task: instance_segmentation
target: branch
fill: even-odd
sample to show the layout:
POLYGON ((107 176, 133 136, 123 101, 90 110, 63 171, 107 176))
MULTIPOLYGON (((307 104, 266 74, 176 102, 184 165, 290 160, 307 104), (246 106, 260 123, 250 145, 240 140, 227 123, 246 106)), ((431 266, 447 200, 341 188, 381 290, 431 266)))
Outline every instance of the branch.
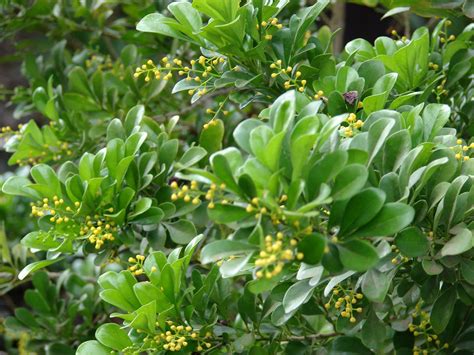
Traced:
POLYGON ((298 340, 317 339, 324 339, 334 337, 340 335, 340 333, 334 332, 335 333, 321 334, 316 334, 301 336, 292 336, 288 337, 288 340, 298 340))
POLYGON ((337 0, 332 9, 332 14, 330 22, 330 28, 333 32, 338 29, 341 29, 337 35, 335 36, 333 45, 334 53, 339 53, 343 50, 344 31, 345 17, 346 7, 345 2, 341 0, 337 0))
POLYGON ((169 112, 159 115, 153 116, 152 118, 160 123, 164 123, 168 119, 174 116, 181 116, 192 111, 197 107, 203 105, 213 100, 210 100, 215 97, 221 95, 226 94, 238 89, 231 87, 233 88, 229 88, 219 89, 214 91, 208 94, 201 99, 188 106, 185 107, 179 111, 169 112))

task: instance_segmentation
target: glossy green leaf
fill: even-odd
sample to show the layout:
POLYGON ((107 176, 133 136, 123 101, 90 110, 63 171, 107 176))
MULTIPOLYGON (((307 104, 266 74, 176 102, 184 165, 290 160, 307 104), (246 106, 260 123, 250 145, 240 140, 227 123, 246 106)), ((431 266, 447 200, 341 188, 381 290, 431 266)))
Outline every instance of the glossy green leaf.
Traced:
POLYGON ((362 189, 366 182, 368 177, 368 173, 367 169, 363 165, 357 164, 350 164, 341 170, 335 179, 333 187, 331 196, 335 201, 340 200, 344 200, 350 198, 356 194, 362 189))
POLYGON ((96 331, 95 336, 102 344, 115 350, 120 351, 127 347, 132 345, 132 342, 126 333, 118 324, 114 323, 108 323, 100 326, 96 331))
POLYGON ((439 334, 444 331, 448 324, 453 312, 457 297, 456 289, 454 287, 450 287, 450 288, 441 293, 434 303, 431 313, 430 318, 430 322, 434 331, 439 334))
POLYGON ((365 237, 388 236, 396 233, 411 223, 415 215, 415 211, 412 207, 402 203, 387 203, 381 210, 371 221, 360 228, 352 235, 356 237, 365 237))
POLYGON ((376 265, 379 260, 378 254, 375 248, 369 242, 362 240, 351 240, 344 243, 338 244, 339 253, 340 259, 342 263, 347 269, 360 272, 365 271, 376 265))
POLYGON ((304 256, 303 261, 306 263, 311 265, 318 264, 321 260, 323 256, 326 245, 326 238, 320 234, 315 233, 308 235, 303 237, 303 238, 298 244, 298 251, 303 253, 304 256))
POLYGON ((398 233, 395 239, 395 245, 399 248, 401 253, 406 256, 411 257, 415 257, 424 256, 428 252, 429 246, 429 242, 425 234, 417 227, 409 227, 398 233))
POLYGON ((254 245, 231 240, 222 240, 211 243, 207 245, 202 249, 200 259, 203 264, 207 264, 211 262, 214 262, 232 255, 236 255, 253 252, 258 248, 254 245))

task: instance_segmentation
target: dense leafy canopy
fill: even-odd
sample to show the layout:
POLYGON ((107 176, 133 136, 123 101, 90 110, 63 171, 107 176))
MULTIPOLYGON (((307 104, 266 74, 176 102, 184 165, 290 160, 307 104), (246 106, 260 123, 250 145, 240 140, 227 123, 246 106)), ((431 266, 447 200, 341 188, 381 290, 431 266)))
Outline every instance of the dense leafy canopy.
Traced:
POLYGON ((2 190, 17 220, 23 218, 20 244, 0 234, 3 263, 1 291, 6 292, 31 279, 33 287, 25 292, 25 304, 4 322, 11 337, 21 334, 19 347, 47 354, 232 353, 257 354, 302 353, 357 354, 408 353, 469 354, 474 340, 474 153, 472 24, 463 25, 462 14, 473 15, 470 0, 440 8, 435 2, 381 1, 391 16, 407 11, 440 16, 431 28, 419 27, 407 38, 393 31, 392 37, 378 37, 373 44, 361 38, 347 43, 342 54, 333 51, 331 30, 315 24, 331 1, 321 0, 297 11, 286 1, 197 0, 174 2, 157 10, 136 2, 126 5, 100 3, 90 9, 76 3, 73 8, 40 0, 32 7, 19 12, 17 20, 5 9, 5 38, 21 30, 22 20, 28 28, 46 27, 46 41, 64 38, 42 54, 28 53, 23 67, 31 86, 18 89, 13 98, 18 118, 38 111, 43 119, 1 130, 11 165, 25 166, 3 182, 2 190), (116 5, 127 15, 120 19, 111 17, 116 5), (24 211, 29 202, 31 215, 24 211))

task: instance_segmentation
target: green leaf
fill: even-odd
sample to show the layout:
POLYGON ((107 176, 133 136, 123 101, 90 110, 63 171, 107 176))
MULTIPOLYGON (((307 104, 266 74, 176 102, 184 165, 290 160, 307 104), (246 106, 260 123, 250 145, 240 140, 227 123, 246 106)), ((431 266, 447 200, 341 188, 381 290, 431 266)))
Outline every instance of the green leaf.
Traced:
POLYGON ((398 234, 395 239, 395 245, 399 248, 401 253, 406 256, 411 257, 417 257, 426 255, 429 249, 429 242, 425 234, 417 227, 410 227, 405 229, 398 234))
POLYGON ((464 259, 463 260, 461 264, 461 273, 463 277, 466 281, 472 285, 474 285, 474 260, 464 259))
POLYGON ((163 217, 164 217, 164 213, 160 208, 156 207, 150 207, 147 211, 134 218, 131 219, 131 223, 146 225, 149 225, 156 224, 160 223, 163 217))
POLYGON ((258 249, 257 246, 241 242, 230 240, 221 240, 208 244, 202 249, 200 259, 202 264, 206 264, 217 261, 224 258, 234 255, 238 255, 243 254, 250 253, 258 249))
POLYGON ((339 93, 344 93, 348 91, 351 84, 356 81, 359 77, 357 71, 351 67, 347 66, 341 66, 337 72, 336 77, 335 87, 336 91, 341 92, 339 93))
POLYGON ((202 26, 202 21, 201 16, 197 10, 189 3, 185 2, 174 2, 169 5, 168 9, 179 22, 181 25, 190 30, 182 31, 190 34, 199 32, 202 26))
MULTIPOLYGON (((357 38, 347 43, 345 47, 345 50, 349 55, 355 53, 355 59, 362 62, 372 58, 376 55, 372 45, 366 40, 361 38, 357 38)), ((375 61, 369 61, 371 62, 366 62, 361 65, 368 63, 378 63, 375 61)), ((372 66, 369 67, 372 68, 372 66)), ((360 68, 359 71, 360 73, 360 68)), ((383 76, 383 71, 382 74, 383 76)))
POLYGON ((107 167, 109 172, 112 177, 116 177, 117 173, 117 168, 120 161, 124 156, 125 152, 124 143, 120 138, 116 138, 107 142, 106 153, 106 158, 105 156, 107 167))
POLYGON ((34 272, 41 269, 58 262, 64 259, 63 257, 51 260, 43 260, 32 263, 26 266, 19 272, 18 277, 19 280, 23 280, 25 277, 34 272))
POLYGON ((350 240, 350 241, 343 243, 337 245, 339 250, 340 259, 342 263, 347 269, 360 272, 365 271, 376 265, 379 259, 376 249, 369 242, 362 240, 350 240))
POLYGON ((91 112, 100 110, 100 106, 89 97, 80 94, 68 92, 63 95, 64 104, 68 110, 82 112, 91 112))
POLYGON ((75 92, 86 96, 87 98, 91 93, 88 80, 87 75, 85 71, 82 67, 76 66, 70 71, 68 75, 69 83, 69 89, 73 92, 75 92))
POLYGON ((389 71, 392 72, 398 73, 399 77, 396 84, 397 89, 402 92, 416 88, 424 78, 428 69, 429 35, 427 28, 421 26, 413 35, 412 40, 406 45, 399 49, 393 54, 380 55, 375 58, 381 60, 389 71))
POLYGON ((329 354, 334 355, 372 355, 371 351, 365 347, 359 339, 355 337, 344 336, 340 336, 335 338, 335 340, 330 344, 329 354))
POLYGON ((339 236, 349 235, 360 227, 369 222, 377 215, 382 208, 385 201, 385 194, 382 190, 374 188, 368 188, 353 196, 346 205, 343 216, 339 236))
POLYGON ((415 215, 415 211, 412 207, 402 203, 387 203, 376 216, 376 217, 356 231, 353 235, 355 237, 372 237, 393 235, 411 223, 415 215))
POLYGON ((295 283, 287 290, 284 296, 282 303, 286 314, 292 312, 300 307, 301 305, 309 300, 316 285, 311 285, 309 280, 303 280, 295 283))
POLYGON ((369 315, 362 328, 361 333, 361 340, 367 347, 376 349, 383 348, 385 341, 387 337, 387 333, 388 327, 379 319, 373 310, 369 315))
POLYGON ((31 185, 31 181, 28 178, 19 176, 11 176, 4 182, 2 186, 2 190, 5 194, 21 196, 33 198, 38 198, 40 197, 36 191, 28 187, 28 185, 31 185))
POLYGON ((100 341, 104 345, 116 350, 120 351, 127 347, 132 345, 132 342, 125 331, 116 323, 108 323, 100 326, 96 331, 95 335, 96 339, 100 341))
POLYGON ((331 195, 335 201, 340 200, 344 200, 350 198, 359 192, 364 186, 367 180, 368 176, 368 172, 366 167, 362 165, 358 164, 350 164, 342 169, 336 178, 333 186, 331 195))
POLYGON ((209 155, 214 153, 222 148, 222 141, 224 137, 224 125, 221 119, 214 119, 208 123, 206 127, 201 132, 199 139, 199 144, 206 150, 209 155))
POLYGON ((441 255, 443 256, 454 255, 458 255, 464 253, 472 248, 474 243, 472 231, 466 228, 462 228, 458 233, 445 244, 441 250, 441 255))
POLYGON ((250 216, 250 214, 244 208, 237 206, 233 205, 221 204, 215 204, 214 208, 208 208, 207 211, 209 218, 218 223, 226 224, 242 220, 250 216))
POLYGON ((233 136, 237 144, 244 150, 248 153, 252 152, 251 151, 250 140, 250 133, 257 127, 263 125, 262 121, 254 119, 246 119, 239 124, 233 131, 233 136))
POLYGON ((214 172, 219 178, 227 187, 235 192, 240 194, 240 188, 236 182, 227 158, 223 154, 215 153, 211 158, 211 164, 213 168, 214 172))
POLYGON ((368 141, 369 159, 367 165, 369 166, 372 162, 381 149, 395 124, 395 120, 388 118, 381 118, 374 122, 370 127, 368 133, 368 141))
POLYGON ((189 37, 188 37, 178 30, 180 28, 179 24, 176 20, 166 17, 161 14, 157 13, 152 13, 154 14, 149 14, 140 20, 136 27, 137 31, 155 33, 179 39, 186 41, 189 41, 189 37))
POLYGON ((303 237, 303 238, 298 244, 298 251, 303 253, 304 256, 303 261, 304 262, 311 265, 318 264, 322 259, 326 245, 326 238, 320 234, 314 233, 309 235, 303 237))
POLYGON ((229 0, 225 1, 217 0, 195 0, 192 2, 192 6, 201 12, 205 14, 211 18, 221 21, 225 23, 232 22, 236 18, 238 9, 239 9, 240 0, 229 0))
POLYGON ((287 92, 279 97, 272 105, 270 109, 270 124, 272 125, 274 133, 277 134, 285 130, 290 126, 294 119, 295 111, 295 91, 292 90, 287 92))
POLYGON ((383 150, 383 171, 385 172, 396 171, 400 166, 411 148, 411 137, 409 132, 407 129, 403 129, 394 133, 388 137, 385 143, 383 150))
POLYGON ((425 108, 422 115, 423 123, 423 137, 425 141, 431 141, 437 134, 441 128, 443 128, 446 123, 449 119, 451 112, 450 106, 439 104, 428 104, 425 108))
MULTIPOLYGON (((380 77, 381 78, 385 73, 385 69, 383 63, 377 60, 368 60, 363 62, 358 69, 359 76, 365 79, 365 86, 370 89, 380 77)), ((373 50, 373 47, 369 44, 370 50, 373 50)), ((358 54, 362 54, 359 49, 358 54)), ((373 56, 370 57, 375 57, 375 51, 373 56)), ((346 49, 347 51, 347 44, 346 49)), ((361 40, 364 41, 366 40, 361 40)), ((357 54, 356 57, 357 59, 357 54)))
POLYGON ((128 218, 132 219, 135 217, 140 215, 148 210, 152 205, 152 199, 147 197, 143 197, 139 199, 138 199, 134 205, 133 210, 133 212, 128 215, 128 218))
POLYGON ((99 355, 109 355, 112 350, 112 349, 106 347, 95 340, 90 340, 80 344, 80 345, 77 350, 76 354, 79 355, 92 355, 90 354, 99 355))
POLYGON ((188 220, 181 219, 177 221, 169 223, 162 223, 168 231, 173 242, 180 244, 186 244, 190 242, 197 234, 196 229, 193 223, 188 220))
POLYGON ((378 79, 374 86, 371 96, 366 97, 363 101, 363 108, 366 114, 368 115, 376 111, 381 110, 384 108, 390 93, 395 84, 397 80, 398 74, 396 73, 388 73, 378 79))
POLYGON ((306 185, 308 190, 309 197, 314 198, 317 193, 318 193, 322 183, 326 183, 333 179, 343 169, 346 164, 348 157, 347 151, 343 150, 336 150, 325 155, 311 167, 308 176, 306 185))
POLYGON ((28 248, 32 248, 40 250, 48 250, 53 249, 58 247, 62 243, 55 239, 53 233, 47 232, 41 230, 37 231, 31 232, 22 238, 21 243, 24 246, 28 248))
POLYGON ((45 196, 51 198, 55 195, 61 195, 60 187, 60 183, 55 171, 49 166, 45 164, 38 164, 31 168, 30 174, 33 178, 37 184, 44 185, 48 186, 51 196, 45 196))
POLYGON ((443 271, 443 266, 439 264, 432 260, 427 259, 423 259, 422 262, 422 267, 425 272, 429 275, 438 275, 442 273, 443 271))
POLYGON ((452 315, 457 298, 457 293, 455 287, 451 287, 442 293, 441 293, 434 303, 431 312, 430 318, 430 322, 435 333, 439 334, 443 332, 447 326, 452 315))
POLYGON ((362 292, 370 301, 382 303, 384 300, 390 286, 391 281, 394 275, 393 271, 389 273, 381 272, 375 268, 372 268, 365 273, 362 280, 362 292))

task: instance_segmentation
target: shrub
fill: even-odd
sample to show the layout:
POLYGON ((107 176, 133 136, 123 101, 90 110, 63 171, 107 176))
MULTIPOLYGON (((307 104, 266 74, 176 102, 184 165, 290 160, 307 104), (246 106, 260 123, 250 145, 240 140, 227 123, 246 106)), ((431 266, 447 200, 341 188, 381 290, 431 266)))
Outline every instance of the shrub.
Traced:
MULTIPOLYGON (((197 0, 172 3, 155 11, 137 1, 126 4, 104 3, 92 8, 38 2, 20 15, 47 33, 46 41, 65 38, 37 57, 26 56, 24 70, 31 86, 17 89, 11 100, 17 104, 18 117, 39 111, 43 119, 1 130, 10 163, 29 167, 29 174, 18 173, 3 182, 2 193, 30 203, 31 215, 22 217, 22 201, 12 217, 29 225, 19 245, 13 235, 3 237, 5 292, 30 279, 34 287, 24 293, 26 305, 4 322, 10 339, 20 334, 19 351, 86 354, 223 353, 267 354, 288 353, 398 353, 471 353, 473 337, 474 265, 473 242, 474 182, 472 100, 472 47, 473 25, 448 18, 438 18, 432 28, 419 27, 407 38, 392 30, 392 37, 378 37, 373 44, 361 38, 346 43, 343 53, 333 53, 333 34, 327 26, 315 28, 315 23, 330 1, 320 0, 295 12, 279 1, 197 0), (125 12, 121 20, 111 14, 125 12), (10 256, 7 244, 16 248, 10 256)), ((421 10, 443 16, 447 13, 434 6, 421 10)), ((15 21, 10 17, 5 27, 16 34, 15 21)), ((447 16, 460 9, 469 15, 469 5, 458 9, 456 4, 447 16)), ((388 16, 407 9, 395 8, 388 16)))

